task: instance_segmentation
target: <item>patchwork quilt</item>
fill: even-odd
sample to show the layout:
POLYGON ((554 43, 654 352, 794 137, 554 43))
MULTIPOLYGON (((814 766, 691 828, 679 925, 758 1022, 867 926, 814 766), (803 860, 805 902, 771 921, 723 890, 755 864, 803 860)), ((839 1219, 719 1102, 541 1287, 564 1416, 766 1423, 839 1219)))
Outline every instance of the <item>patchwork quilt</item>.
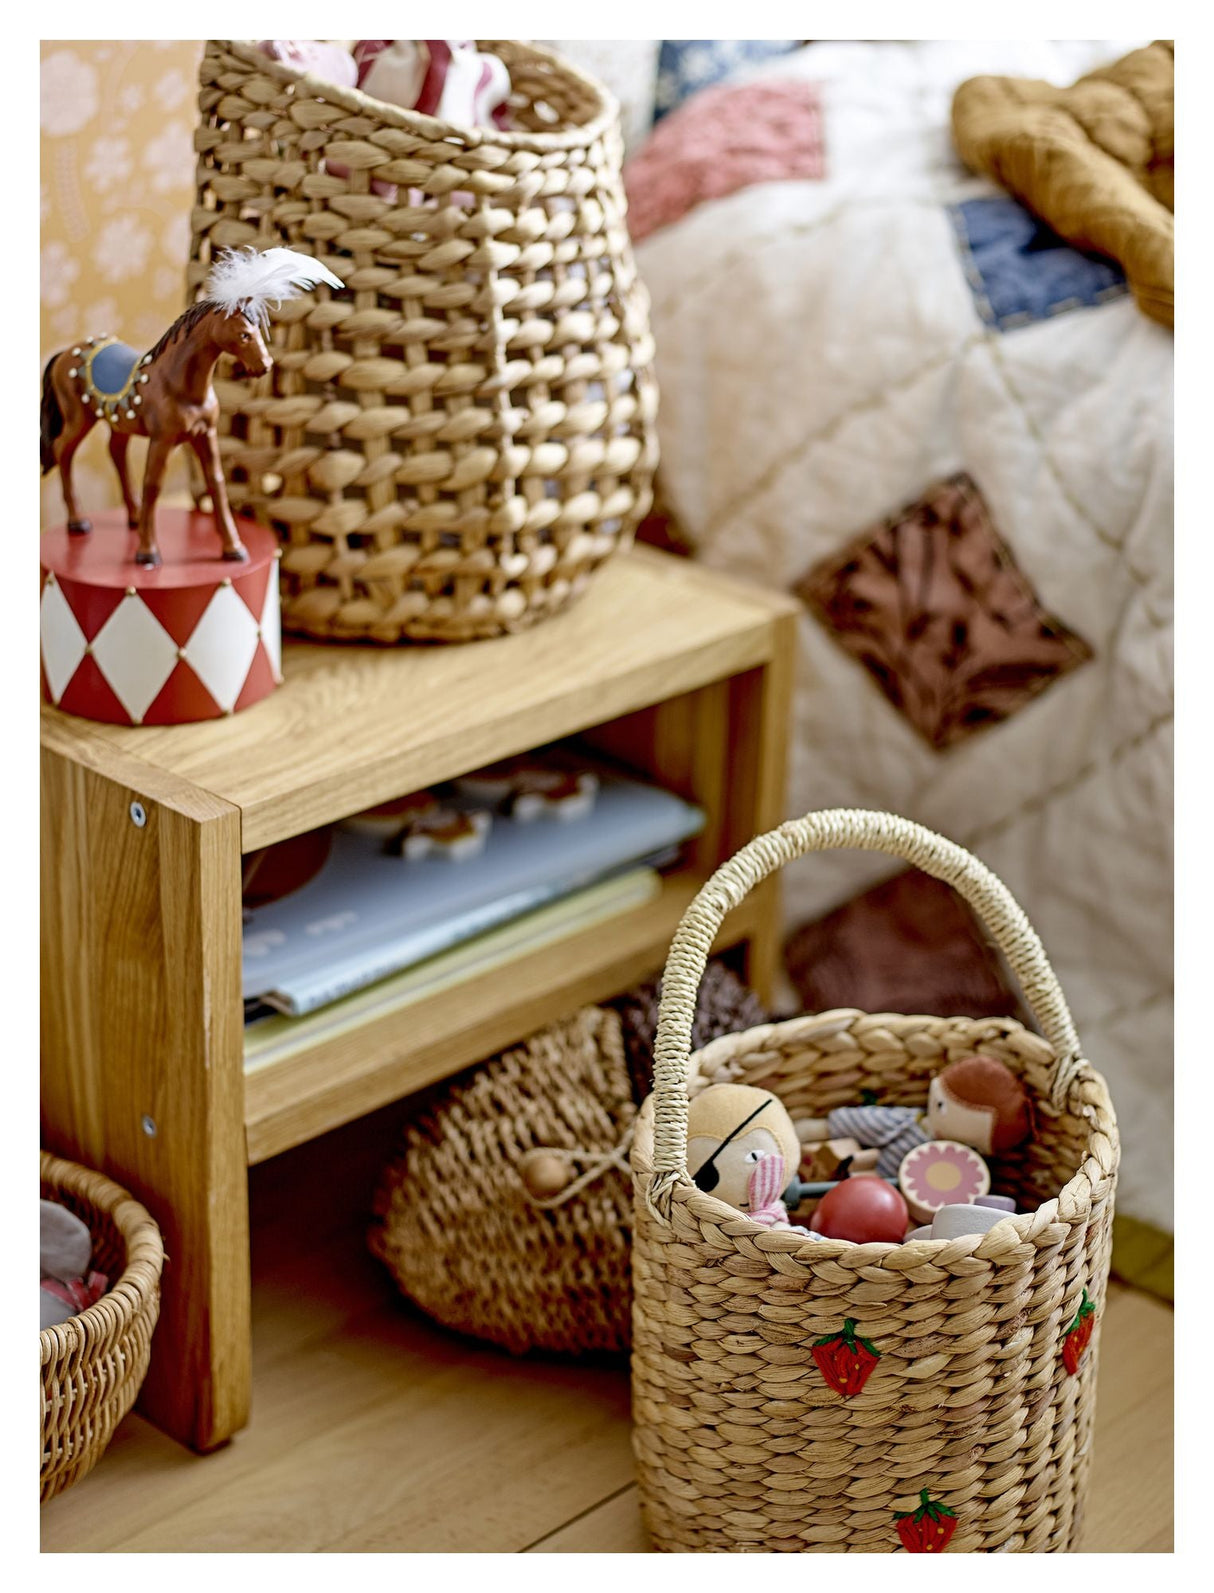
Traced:
MULTIPOLYGON (((950 105, 959 82, 987 73, 1066 84, 1141 44, 1128 42, 819 42, 762 68, 760 77, 815 83, 822 109, 825 175, 760 183, 702 202, 640 243, 637 261, 650 289, 661 393, 662 493, 701 559, 722 569, 802 596, 789 811, 846 804, 894 809, 970 846, 1008 882, 1040 932, 1071 1003, 1088 1056, 1109 1081, 1124 1140, 1119 1209, 1170 1228, 1171 1151, 1172 335, 1137 308, 1114 261, 1073 249, 990 181, 966 171, 950 139, 950 105)), ((807 859, 785 873, 789 929, 819 917, 893 872, 888 860, 848 854, 807 859)))

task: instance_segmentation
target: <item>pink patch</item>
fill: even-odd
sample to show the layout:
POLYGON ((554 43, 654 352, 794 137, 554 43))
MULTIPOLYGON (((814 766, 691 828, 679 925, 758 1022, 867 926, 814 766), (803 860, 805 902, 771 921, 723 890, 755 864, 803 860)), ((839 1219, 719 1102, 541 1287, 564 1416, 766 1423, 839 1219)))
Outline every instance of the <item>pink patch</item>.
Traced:
POLYGON ((624 168, 629 228, 634 243, 683 217, 701 203, 719 199, 757 183, 793 180, 821 180, 825 174, 821 107, 816 86, 799 81, 779 80, 703 89, 661 120, 641 150, 624 168))

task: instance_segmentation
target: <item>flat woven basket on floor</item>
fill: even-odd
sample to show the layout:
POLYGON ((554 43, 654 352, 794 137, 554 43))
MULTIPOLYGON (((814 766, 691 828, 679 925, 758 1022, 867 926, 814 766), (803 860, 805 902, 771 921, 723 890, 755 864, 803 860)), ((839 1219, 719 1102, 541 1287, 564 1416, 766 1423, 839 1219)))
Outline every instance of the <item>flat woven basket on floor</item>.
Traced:
POLYGON ((377 1220, 370 1233, 370 1247, 389 1267, 402 1290, 439 1322, 519 1353, 534 1349, 566 1352, 627 1350, 630 1268, 627 1241, 630 1201, 625 1152, 574 1199, 549 1209, 538 1208, 526 1193, 518 1163, 531 1148, 556 1148, 609 1158, 625 1137, 637 1113, 617 1013, 591 1007, 584 1009, 490 1060, 439 1096, 429 1109, 408 1125, 402 1151, 386 1171, 376 1198, 377 1220))
POLYGON ((1106 1085, 1082 1058, 1069 1011, 1038 939, 1002 883, 964 849, 915 824, 878 811, 838 810, 810 814, 755 840, 719 869, 684 915, 667 962, 655 1060, 655 1091, 638 1116, 632 1156, 635 1207, 633 1378, 635 1440, 644 1513, 654 1545, 661 1550, 715 1552, 1062 1551, 1077 1548, 1091 1456, 1099 1328, 1107 1284, 1118 1139, 1106 1085), (994 1187, 1014 1196, 1021 1211, 985 1233, 955 1240, 855 1245, 766 1229, 695 1187, 686 1172, 687 1089, 730 1080, 768 1087, 797 1115, 821 1115, 872 1090, 882 1104, 922 1104, 938 1069, 975 1049, 1003 1060, 1022 1079, 1034 1103, 1033 1141, 991 1162, 994 1187), (942 1018, 836 1011, 718 1039, 689 1060, 690 1012, 706 955, 722 918, 762 879, 793 858, 836 847, 895 855, 954 886, 982 918, 1015 974, 1046 1039, 1007 1019, 942 1018), (833 1340, 859 1370, 861 1338, 877 1356, 859 1392, 846 1397, 827 1381, 810 1351, 817 1341, 833 1340))
POLYGON ((152 1333, 159 1314, 159 1282, 164 1258, 160 1231, 148 1212, 123 1189, 100 1174, 43 1152, 41 1156, 41 1194, 67 1207, 88 1226, 93 1242, 93 1267, 112 1280, 108 1292, 86 1310, 64 1322, 40 1331, 41 1385, 41 1500, 45 1502, 89 1472, 102 1456, 120 1419, 131 1409, 147 1370, 152 1333))
POLYGON ((509 67, 511 131, 454 126, 300 74, 243 42, 211 40, 201 64, 198 186, 189 281, 197 290, 218 247, 288 245, 324 261, 347 285, 340 294, 321 288, 282 307, 272 326, 273 372, 256 382, 219 381, 222 450, 231 499, 280 531, 284 627, 320 638, 470 640, 520 629, 562 608, 610 553, 626 545, 651 500, 656 402, 647 296, 636 275, 625 220, 617 105, 605 91, 550 52, 515 41, 484 41, 509 67))
MULTIPOLYGON (((520 1353, 535 1349, 569 1354, 628 1351, 631 1335, 630 1242, 633 1200, 627 1158, 637 1104, 650 1090, 658 998, 652 982, 621 996, 613 1009, 588 1008, 530 1037, 432 1094, 426 1110, 407 1125, 402 1148, 385 1169, 376 1197, 377 1218, 369 1235, 371 1249, 388 1265, 402 1291, 442 1324, 520 1353), (566 1163, 572 1183, 546 1202, 529 1197, 520 1170, 523 1157, 543 1149, 566 1163)), ((722 963, 713 962, 700 989, 694 1031, 701 1043, 764 1013, 757 997, 722 963)))

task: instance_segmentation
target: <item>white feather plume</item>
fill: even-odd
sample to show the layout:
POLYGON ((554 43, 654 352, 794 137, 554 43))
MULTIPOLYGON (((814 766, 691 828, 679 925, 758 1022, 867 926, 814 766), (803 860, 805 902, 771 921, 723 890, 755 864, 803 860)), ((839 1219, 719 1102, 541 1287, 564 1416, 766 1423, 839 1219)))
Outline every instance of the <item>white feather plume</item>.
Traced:
POLYGON ((264 325, 272 302, 277 305, 322 282, 334 288, 343 288, 343 282, 324 266, 304 254, 280 246, 259 251, 251 247, 225 250, 216 257, 206 283, 205 296, 222 307, 230 314, 238 311, 264 325))

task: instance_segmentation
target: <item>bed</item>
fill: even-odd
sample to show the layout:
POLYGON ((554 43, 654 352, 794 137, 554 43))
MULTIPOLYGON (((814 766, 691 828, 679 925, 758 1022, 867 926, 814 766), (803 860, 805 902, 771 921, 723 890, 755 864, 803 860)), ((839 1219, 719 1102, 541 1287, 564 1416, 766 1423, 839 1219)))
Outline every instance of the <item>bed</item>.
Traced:
MULTIPOLYGON (((954 88, 975 73, 1009 74, 1066 83, 1142 42, 981 43, 818 42, 755 70, 749 78, 815 84, 825 144, 824 176, 756 184, 701 204, 638 243, 638 263, 651 295, 660 388, 661 492, 698 558, 721 570, 801 594, 789 811, 848 804, 894 809, 967 844, 1006 880, 1037 925, 1069 997, 1090 1059, 1108 1077, 1124 1140, 1119 1209, 1159 1228, 1171 1229, 1172 334, 1138 310, 1115 266, 1061 246, 1006 194, 960 165, 948 128, 954 88), (935 588, 935 626, 953 605, 982 611, 970 626, 951 621, 953 639, 999 630, 984 659, 910 636, 912 610, 935 588), (927 570, 906 551, 938 524, 941 562, 927 570)), ((786 878, 789 928, 821 915, 891 872, 884 861, 850 854, 800 863, 786 878)))

